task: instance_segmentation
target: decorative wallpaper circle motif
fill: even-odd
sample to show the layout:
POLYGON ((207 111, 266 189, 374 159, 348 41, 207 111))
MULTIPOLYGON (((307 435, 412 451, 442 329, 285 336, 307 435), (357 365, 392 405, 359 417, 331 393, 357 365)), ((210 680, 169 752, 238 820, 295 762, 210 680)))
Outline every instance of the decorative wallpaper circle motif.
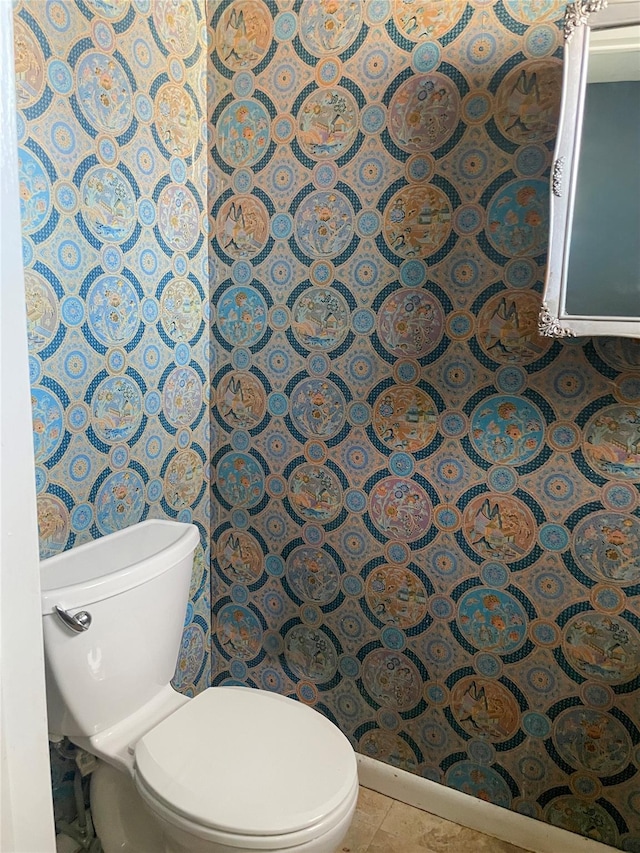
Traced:
POLYGON ((418 624, 424 619, 427 609, 427 592, 420 578, 407 568, 387 564, 383 564, 373 570, 367 577, 365 588, 365 599, 373 615, 383 623, 393 625, 403 630, 418 624))
POLYGON ((354 213, 352 205, 342 193, 335 191, 318 191, 310 193, 299 206, 295 214, 295 230, 297 239, 304 252, 313 258, 332 258, 341 253, 349 244, 353 236, 354 228, 354 213))
POLYGON ((24 274, 27 323, 27 333, 30 352, 39 352, 48 345, 55 335, 59 320, 58 300, 52 287, 42 276, 33 270, 25 269, 24 274))
POLYGON ((393 20, 400 33, 407 38, 415 42, 427 39, 434 41, 438 39, 453 28, 459 21, 466 7, 466 0, 448 0, 444 3, 439 0, 422 0, 418 4, 393 2, 393 20))
POLYGON ((355 39, 361 26, 363 10, 359 0, 303 0, 299 13, 299 36, 305 48, 315 56, 321 57, 342 53, 355 39))
MULTIPOLYGON (((182 158, 186 158, 192 155, 199 139, 200 129, 200 122, 196 107, 192 99, 182 86, 172 83, 166 83, 159 88, 154 101, 154 121, 162 144, 170 154, 182 158)), ((164 8, 163 4, 154 4, 154 8, 164 8)))
POLYGON ((163 43, 172 53, 184 57, 192 53, 197 38, 197 22, 194 7, 191 3, 183 2, 179 0, 169 0, 169 2, 151 4, 154 24, 163 43))
POLYGON ((329 553, 322 549, 318 549, 311 546, 300 546, 292 551, 286 562, 286 577, 293 591, 304 601, 312 601, 322 605, 326 604, 332 600, 338 592, 340 581, 340 573, 335 561, 329 553))
POLYGON ((264 298, 255 288, 248 286, 235 286, 226 290, 218 303, 217 310, 217 322, 221 333, 227 342, 233 346, 251 346, 257 343, 263 336, 266 330, 267 306, 264 298))
POLYGON ((109 19, 114 20, 122 18, 126 12, 128 8, 127 0, 87 0, 88 4, 99 14, 109 19))
POLYGON ((97 388, 92 398, 91 407, 92 425, 99 438, 108 443, 128 441, 138 429, 142 416, 142 398, 139 387, 127 376, 119 376, 106 378, 97 388))
POLYGON ((70 519, 68 509, 60 498, 48 493, 37 495, 38 532, 40 543, 40 558, 45 559, 62 551, 65 547, 69 537, 70 525, 70 519))
POLYGON ((596 802, 582 800, 576 796, 560 796, 551 801, 545 810, 545 819, 550 823, 563 829, 590 837, 597 833, 597 840, 605 844, 616 845, 618 834, 613 817, 600 805, 596 802))
POLYGON ((486 797, 495 804, 508 808, 511 802, 511 794, 506 782, 498 772, 489 767, 466 761, 455 763, 446 773, 446 783, 456 789, 478 797, 486 797))
POLYGON ((519 465, 533 458, 539 451, 544 438, 545 424, 538 408, 524 398, 501 395, 482 401, 476 408, 471 417, 471 429, 470 436, 473 446, 480 456, 493 464, 503 464, 519 465))
POLYGON ((541 337, 538 332, 538 318, 542 301, 537 293, 530 291, 513 292, 509 291, 502 291, 488 299, 483 305, 479 312, 476 323, 476 333, 478 342, 487 356, 499 363, 519 363, 526 364, 539 358, 548 351, 552 343, 551 339, 541 337))
POLYGON ((217 389, 217 406, 221 416, 231 428, 252 429, 260 423, 265 415, 267 404, 264 387, 257 377, 251 373, 240 371, 232 371, 225 375, 224 379, 219 382, 217 389))
POLYGON ((202 462, 198 454, 194 450, 188 449, 179 451, 171 460, 168 466, 164 477, 165 485, 165 493, 167 502, 173 509, 181 510, 194 504, 200 492, 203 482, 202 462))
POLYGON ((170 373, 165 382, 163 392, 163 410, 169 422, 175 427, 189 426, 195 419, 200 412, 203 400, 203 394, 202 381, 195 370, 190 367, 177 367, 170 373))
POLYGON ((582 448, 588 463, 599 474, 615 480, 627 480, 633 482, 640 482, 640 407, 631 405, 613 405, 601 409, 592 416, 584 428, 582 448))
POLYGON ((234 259, 249 258, 255 257, 264 247, 269 237, 269 215, 263 203, 256 197, 252 195, 233 196, 224 203, 217 216, 217 236, 222 249, 234 259))
POLYGON ((145 485, 138 472, 128 469, 127 470, 110 474, 105 480, 99 490, 96 499, 96 522, 103 535, 123 529, 139 521, 143 512, 145 503, 145 485))
POLYGON ((485 737, 491 741, 501 742, 513 736, 519 727, 520 710, 514 696, 498 681, 473 675, 463 678, 456 683, 451 692, 451 710, 460 727, 473 737, 485 737))
POLYGON ((623 770, 631 758, 632 744, 630 736, 623 724, 613 716, 583 706, 565 709, 554 722, 552 735, 554 743, 561 757, 571 766, 602 777, 613 775, 623 770))
POLYGON ((443 191, 431 184, 417 184, 403 187, 391 197, 384 212, 383 236, 390 249, 402 258, 427 258, 439 250, 447 240, 451 231, 451 223, 452 209, 450 201, 443 191))
POLYGON ((253 611, 246 607, 231 603, 222 607, 217 616, 217 629, 216 634, 221 646, 229 656, 241 660, 249 660, 255 658, 260 650, 263 632, 261 624, 253 611))
POLYGON ((101 166, 95 166, 87 172, 81 186, 82 205, 82 215, 92 233, 102 241, 122 243, 132 234, 136 224, 136 205, 133 192, 128 182, 120 172, 101 166))
POLYGON ((160 298, 160 317, 165 330, 169 337, 176 342, 188 341, 195 335, 202 321, 201 297, 195 285, 187 279, 176 278, 170 280, 163 289, 160 298))
POLYGON ((86 299, 89 326, 97 339, 106 346, 124 346, 133 338, 138 329, 140 321, 140 310, 138 294, 128 280, 115 275, 108 275, 99 277, 89 288, 86 299))
POLYGON ((222 112, 217 122, 216 131, 217 147, 222 159, 234 169, 253 166, 261 159, 270 142, 270 117, 263 104, 250 98, 231 102, 222 112))
POLYGON ((599 357, 607 364, 620 371, 632 370, 640 368, 640 339, 632 338, 624 338, 598 337, 593 339, 594 346, 599 357))
POLYGON ((444 323, 443 309, 436 298, 428 290, 403 288, 392 293, 386 298, 378 312, 378 333, 382 344, 391 354, 399 357, 420 358, 426 355, 436 347, 442 335, 444 323))
POLYGON ((33 387, 31 391, 31 399, 33 430, 34 451, 36 463, 44 462, 52 456, 61 444, 64 437, 64 426, 63 407, 57 396, 47 389, 42 387, 33 387))
POLYGON ((562 647, 565 655, 574 669, 584 677, 611 684, 620 684, 634 679, 640 672, 640 634, 624 619, 610 617, 593 611, 588 611, 577 615, 567 623, 563 632, 562 647))
POLYGON ((526 24, 537 24, 549 20, 557 20, 562 14, 566 7, 564 0, 505 0, 505 6, 510 15, 516 20, 526 24))
POLYGON ((14 51, 17 105, 21 109, 25 109, 38 102, 46 84, 45 62, 41 47, 34 35, 17 16, 14 20, 14 51))
POLYGON ((95 51, 89 51, 81 57, 75 68, 78 103, 90 127, 114 135, 122 133, 129 125, 132 114, 132 89, 128 78, 121 65, 115 57, 95 51))
POLYGON ((380 393, 373 407, 372 418, 373 429, 381 442, 392 450, 414 453, 424 449, 432 440, 436 433, 437 410, 433 401, 429 395, 418 387, 394 385, 380 393))
POLYGON ((366 732, 359 741, 359 751, 372 758, 382 761, 409 772, 416 772, 418 768, 418 761, 412 748, 405 740, 392 732, 379 729, 374 729, 366 732))
POLYGON ((354 98, 346 89, 338 88, 316 89, 306 99, 300 108, 297 118, 297 138, 304 153, 314 159, 328 158, 335 159, 348 150, 354 141, 358 132, 358 107, 354 98))
POLYGON ((335 648, 325 633, 303 625, 296 625, 289 630, 284 639, 284 652, 286 660, 289 666, 298 677, 317 683, 327 682, 335 673, 337 668, 337 654, 335 648))
POLYGON ((40 160, 26 148, 18 148, 20 208, 22 229, 24 234, 31 234, 38 231, 46 221, 51 209, 52 203, 50 182, 47 174, 40 160))
POLYGON ((485 559, 514 561, 526 556, 534 545, 537 526, 530 509, 516 497, 491 493, 484 493, 472 499, 463 510, 462 528, 465 539, 474 551, 485 559))
POLYGON ((387 124, 391 138, 402 149, 410 153, 422 153, 435 150, 445 143, 455 131, 460 113, 460 96, 457 88, 451 78, 436 72, 422 75, 414 75, 401 84, 394 94, 389 105, 387 124))
POLYGON ((419 701, 422 693, 423 682, 422 677, 415 665, 407 656, 385 649, 376 649, 368 654, 362 664, 362 680, 366 691, 375 702, 382 706, 400 711, 406 711, 415 706, 419 701))
POLYGON ((346 418, 346 402, 343 394, 331 380, 310 378, 302 381, 292 391, 290 397, 290 412, 294 424, 301 433, 309 438, 319 438, 327 440, 333 437, 341 430, 346 418))
POLYGON ((216 550, 216 556, 222 571, 236 583, 253 583, 261 576, 264 566, 264 557, 261 547, 254 537, 246 531, 230 529, 226 531, 219 537, 216 550))
POLYGON ((372 522, 381 533, 391 539, 395 539, 405 542, 411 542, 421 538, 430 528, 432 517, 432 507, 430 499, 423 487, 414 481, 398 477, 387 477, 376 484, 372 489, 369 496, 369 510, 372 522))
POLYGON ((330 351, 343 342, 349 331, 350 312, 344 297, 333 288, 313 287, 302 292, 293 306, 291 314, 291 328, 300 345, 312 350, 330 351))
POLYGON ((224 65, 233 71, 254 68, 264 57, 271 46, 273 33, 273 20, 265 4, 260 0, 236 0, 227 6, 216 28, 216 45, 217 53, 224 65))
POLYGON ((193 683, 201 667, 205 653, 205 640, 204 633, 199 625, 191 623, 184 631, 181 643, 178 662, 173 682, 176 688, 193 683))
POLYGON ((158 198, 158 227, 166 243, 173 249, 180 252, 185 252, 192 249, 199 235, 200 228, 199 209, 192 192, 188 188, 170 183, 161 192, 158 198))
POLYGON ((342 487, 335 473, 326 467, 312 464, 303 464, 296 468, 289 479, 289 499, 296 512, 305 520, 326 523, 336 518, 342 509, 342 487))
POLYGON ((495 109, 495 121, 502 134, 512 141, 520 145, 527 143, 542 143, 554 138, 559 116, 560 96, 562 84, 562 63, 558 60, 548 58, 541 60, 535 60, 517 66, 510 71, 501 83, 496 94, 495 109))
POLYGON ((216 483, 223 498, 234 507, 251 509, 260 502, 264 494, 264 473, 260 465, 251 455, 237 452, 231 452, 222 457, 218 465, 216 483))
POLYGON ((463 595, 458 604, 458 622, 461 632, 472 645, 481 650, 503 654, 509 654, 521 646, 526 639, 527 627, 527 616, 521 604, 514 596, 502 590, 486 588, 474 588, 463 595))
POLYGON ((496 250, 507 257, 523 256, 528 257, 537 256, 547 249, 549 222, 548 218, 549 188, 547 181, 534 179, 512 181, 497 192, 489 204, 487 212, 488 228, 486 237, 496 250))
POLYGON ((637 517, 613 512, 596 512, 588 515, 577 525, 573 532, 572 550, 577 563, 588 576, 599 582, 612 583, 623 586, 638 583, 640 579, 640 521, 637 517))

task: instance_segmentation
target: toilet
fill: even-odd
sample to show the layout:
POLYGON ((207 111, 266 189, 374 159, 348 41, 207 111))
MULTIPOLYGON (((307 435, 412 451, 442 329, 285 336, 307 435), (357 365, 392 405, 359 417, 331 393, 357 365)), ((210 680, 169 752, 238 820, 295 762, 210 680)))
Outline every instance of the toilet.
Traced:
POLYGON ((53 739, 64 735, 98 760, 91 781, 91 811, 105 853, 239 853, 243 851, 286 851, 290 853, 334 853, 352 822, 358 791, 357 766, 352 746, 338 728, 315 710, 279 694, 237 686, 210 687, 192 699, 176 692, 171 686, 181 640, 194 552, 200 538, 196 526, 167 520, 147 520, 41 562, 41 582, 49 731, 53 739))

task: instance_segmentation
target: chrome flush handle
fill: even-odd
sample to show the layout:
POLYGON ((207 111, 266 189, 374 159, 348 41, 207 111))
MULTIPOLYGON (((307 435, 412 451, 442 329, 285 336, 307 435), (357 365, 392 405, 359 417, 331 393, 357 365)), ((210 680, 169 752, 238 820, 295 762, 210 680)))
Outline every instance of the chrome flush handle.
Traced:
POLYGON ((92 621, 91 613, 85 611, 81 611, 73 615, 57 605, 54 608, 57 615, 67 628, 76 633, 81 633, 89 629, 92 621))

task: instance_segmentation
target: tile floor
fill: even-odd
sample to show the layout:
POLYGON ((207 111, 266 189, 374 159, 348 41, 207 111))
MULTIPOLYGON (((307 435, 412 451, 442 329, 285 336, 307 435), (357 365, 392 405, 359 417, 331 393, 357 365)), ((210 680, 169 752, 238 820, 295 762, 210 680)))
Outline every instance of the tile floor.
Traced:
POLYGON ((440 818, 365 788, 360 788, 357 810, 350 831, 336 853, 408 853, 527 853, 523 849, 440 818))

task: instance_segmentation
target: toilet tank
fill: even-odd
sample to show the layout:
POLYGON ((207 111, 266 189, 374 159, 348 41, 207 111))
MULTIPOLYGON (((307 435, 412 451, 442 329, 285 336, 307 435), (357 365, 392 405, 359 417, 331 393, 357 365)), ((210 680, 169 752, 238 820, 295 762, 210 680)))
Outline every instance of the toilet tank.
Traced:
POLYGON ((181 641, 195 549, 200 538, 195 525, 165 520, 147 520, 42 561, 40 569, 49 730, 51 734, 73 737, 87 737, 103 731, 138 710, 168 685, 174 673, 181 641), (86 610, 92 617, 87 631, 76 633, 66 626, 54 610, 56 605, 73 615, 86 610))

